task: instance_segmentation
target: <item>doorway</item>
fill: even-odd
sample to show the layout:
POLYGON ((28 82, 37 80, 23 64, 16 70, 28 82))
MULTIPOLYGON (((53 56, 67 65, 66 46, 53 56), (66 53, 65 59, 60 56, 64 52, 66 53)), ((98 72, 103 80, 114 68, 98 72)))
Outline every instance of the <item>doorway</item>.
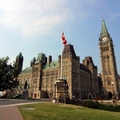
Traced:
POLYGON ((112 99, 112 93, 110 92, 108 92, 108 99, 112 99))

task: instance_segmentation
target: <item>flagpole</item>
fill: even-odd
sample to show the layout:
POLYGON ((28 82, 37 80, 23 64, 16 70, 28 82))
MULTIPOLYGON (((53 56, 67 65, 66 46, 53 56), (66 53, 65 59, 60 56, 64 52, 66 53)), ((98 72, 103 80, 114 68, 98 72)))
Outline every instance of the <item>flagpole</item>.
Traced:
POLYGON ((62 48, 63 44, 62 46, 62 40, 61 42, 61 72, 60 79, 62 79, 62 48))
POLYGON ((62 32, 61 40, 62 38, 61 47, 61 68, 60 75, 60 79, 62 79, 62 57, 63 45, 64 43, 64 45, 67 44, 67 40, 65 39, 64 32, 62 32))

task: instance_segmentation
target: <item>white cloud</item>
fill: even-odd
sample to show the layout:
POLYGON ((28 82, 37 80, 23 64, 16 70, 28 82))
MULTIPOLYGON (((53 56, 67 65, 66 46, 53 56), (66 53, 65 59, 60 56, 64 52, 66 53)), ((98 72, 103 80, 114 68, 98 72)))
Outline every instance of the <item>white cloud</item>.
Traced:
POLYGON ((31 37, 35 35, 42 34, 46 34, 53 28, 57 26, 55 25, 62 25, 69 17, 70 13, 68 9, 65 9, 61 6, 63 6, 67 3, 66 2, 65 0, 60 0, 62 1, 57 0, 53 2, 52 0, 16 0, 2 0, 2 1, 0 4, 0 11, 1 9, 0 18, 0 23, 10 29, 15 29, 20 31, 20 36, 21 34, 23 38, 31 37))
MULTIPOLYGON (((73 4, 73 1, 71 0, 0 0, 0 24, 4 25, 7 29, 19 31, 19 36, 23 39, 29 39, 34 40, 35 36, 50 34, 50 31, 53 29, 57 28, 61 29, 63 25, 64 25, 69 21, 74 19, 75 18, 74 14, 74 10, 79 7, 83 8, 82 1, 83 0, 76 1, 75 0, 76 4, 73 4), (69 6, 70 1, 71 1, 71 6, 69 6), (80 3, 79 6, 77 3, 80 3)), ((76 16, 77 14, 80 19, 85 18, 88 14, 89 13, 84 11, 80 10, 82 11, 77 11, 76 16)), ((86 0, 91 3, 95 3, 95 0, 86 0)))
POLYGON ((15 57, 10 57, 8 63, 9 64, 13 65, 13 64, 15 61, 15 57))

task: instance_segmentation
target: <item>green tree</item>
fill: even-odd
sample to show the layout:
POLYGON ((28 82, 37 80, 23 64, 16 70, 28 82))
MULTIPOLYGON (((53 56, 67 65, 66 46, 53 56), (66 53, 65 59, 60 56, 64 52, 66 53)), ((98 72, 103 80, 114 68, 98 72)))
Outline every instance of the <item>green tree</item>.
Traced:
POLYGON ((18 84, 16 84, 17 82, 17 77, 19 73, 19 71, 15 68, 17 68, 16 65, 16 63, 13 64, 13 66, 10 64, 8 64, 9 58, 8 56, 4 58, 0 58, 0 90, 12 89, 12 87, 16 87, 14 86, 18 84))

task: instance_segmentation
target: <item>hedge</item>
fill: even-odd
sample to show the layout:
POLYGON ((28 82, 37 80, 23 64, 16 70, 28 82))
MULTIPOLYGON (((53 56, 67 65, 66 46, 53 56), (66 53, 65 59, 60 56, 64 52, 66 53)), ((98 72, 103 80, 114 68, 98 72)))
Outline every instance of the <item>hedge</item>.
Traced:
POLYGON ((102 104, 96 101, 95 102, 93 101, 83 101, 78 105, 81 105, 85 107, 96 109, 104 110, 111 111, 120 112, 120 106, 118 105, 108 105, 102 104))

